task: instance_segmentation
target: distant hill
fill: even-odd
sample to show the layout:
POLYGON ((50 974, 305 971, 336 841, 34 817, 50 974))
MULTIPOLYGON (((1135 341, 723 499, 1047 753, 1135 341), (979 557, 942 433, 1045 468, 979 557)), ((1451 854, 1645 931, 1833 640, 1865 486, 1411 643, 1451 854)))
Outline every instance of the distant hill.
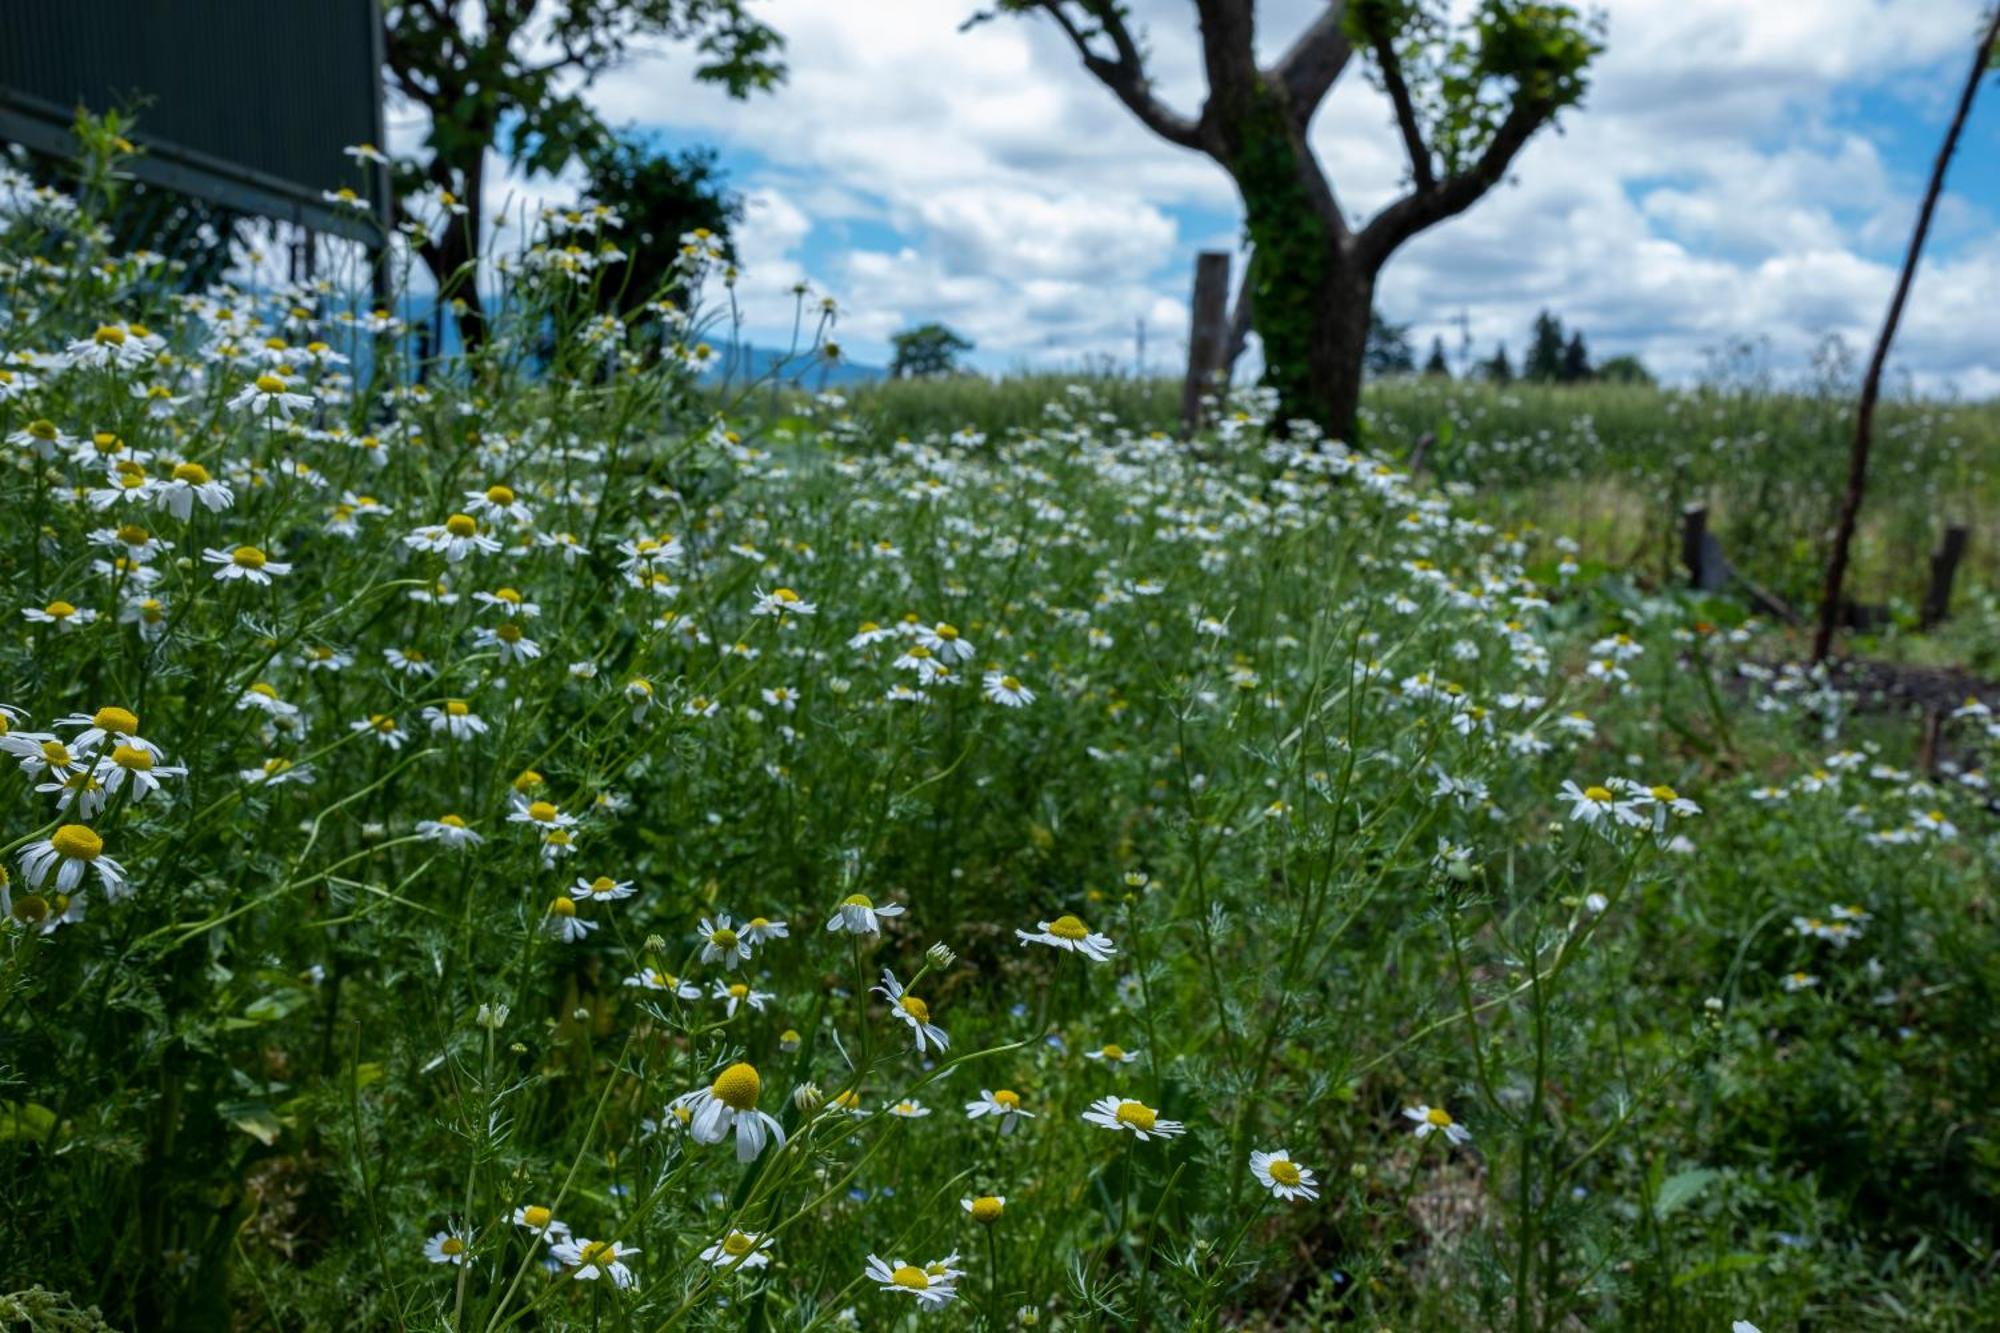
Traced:
POLYGON ((885 368, 844 362, 830 363, 809 355, 791 357, 788 365, 785 352, 745 344, 740 347, 719 346, 720 355, 716 365, 703 377, 705 383, 720 383, 725 379, 737 383, 760 380, 775 373, 784 381, 813 391, 878 382, 888 377, 885 368))

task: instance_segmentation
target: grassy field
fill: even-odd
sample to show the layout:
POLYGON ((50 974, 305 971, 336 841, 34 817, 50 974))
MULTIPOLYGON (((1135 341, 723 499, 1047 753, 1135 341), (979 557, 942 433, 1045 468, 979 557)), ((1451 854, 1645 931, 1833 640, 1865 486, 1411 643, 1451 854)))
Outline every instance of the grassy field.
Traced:
MULTIPOLYGON (((350 374, 376 334, 306 292, 180 294, 74 217, 0 183, 5 439, 0 799, 10 802, 0 955, 0 1322, 43 1330, 1092 1328, 1965 1329, 1995 1326, 2000 1060, 1992 805, 1984 772, 2000 693, 1953 704, 1927 757, 1910 714, 1793 663, 1796 638, 1731 597, 1681 591, 1648 526, 1706 492, 1732 546, 1784 588, 1807 562, 1838 411, 1804 401, 1388 387, 1374 396, 1372 453, 1272 433, 1251 405, 1192 449, 1155 435, 1158 386, 930 385, 720 419, 697 387, 689 328, 664 306, 605 324, 568 270, 525 265, 489 347, 416 376, 390 343, 370 384, 350 374), (1454 423, 1420 477, 1397 465, 1411 435, 1454 423), (554 354, 533 372, 512 349, 551 329, 554 354)), ((1938 498, 1985 495, 1992 413, 1910 407, 1891 416, 1877 543, 1938 498)), ((1985 574, 1953 633, 1993 635, 1985 574)), ((686 261, 680 309, 695 306, 708 262, 686 261)))

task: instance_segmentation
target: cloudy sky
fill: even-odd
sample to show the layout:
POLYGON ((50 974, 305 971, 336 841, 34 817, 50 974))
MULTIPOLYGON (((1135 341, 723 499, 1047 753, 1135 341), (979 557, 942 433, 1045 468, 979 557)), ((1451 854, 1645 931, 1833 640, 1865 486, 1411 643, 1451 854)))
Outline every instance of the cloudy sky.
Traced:
MULTIPOLYGON (((1609 35, 1586 105, 1528 146, 1507 185, 1396 254, 1377 295, 1387 316, 1458 349, 1462 319, 1481 355, 1503 338, 1517 357, 1536 309, 1551 307, 1602 355, 1631 352, 1671 379, 1698 376, 1711 352, 1735 339, 1762 339, 1775 371, 1802 371, 1816 342, 1832 332, 1863 348, 1880 318, 1933 155, 1963 78, 1982 0, 1603 0, 1609 35)), ((1183 354, 1193 254, 1237 247, 1241 218, 1230 181, 1208 159, 1153 138, 1090 76, 1047 20, 1013 19, 959 31, 975 0, 759 0, 755 9, 787 36, 791 78, 780 92, 741 104, 693 83, 685 52, 650 52, 605 77, 589 92, 604 116, 671 147, 712 144, 750 209, 741 239, 753 336, 768 343, 788 326, 786 290, 802 279, 841 301, 841 338, 858 361, 881 361, 893 330, 937 318, 976 340, 981 367, 1072 366, 1097 355, 1132 363, 1143 326, 1149 363, 1162 370, 1183 354)), ((1929 392, 2000 394, 2000 89, 1990 81, 1958 157, 1899 346, 1899 365, 1929 392)), ((1366 217, 1399 193, 1406 169, 1386 100, 1369 88, 1357 59, 1315 119, 1312 139, 1348 210, 1366 217)), ((1133 0, 1164 99, 1192 112, 1202 90, 1190 0, 1133 0)), ((1275 56, 1318 7, 1314 0, 1259 0, 1260 48, 1275 56)), ((510 181, 495 189, 562 194, 563 183, 510 181)))

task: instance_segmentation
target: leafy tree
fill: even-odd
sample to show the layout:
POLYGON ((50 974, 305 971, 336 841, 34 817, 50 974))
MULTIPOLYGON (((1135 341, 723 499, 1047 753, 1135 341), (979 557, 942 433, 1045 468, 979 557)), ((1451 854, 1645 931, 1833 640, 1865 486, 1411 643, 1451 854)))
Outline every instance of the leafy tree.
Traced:
POLYGON ((1372 375, 1408 374, 1415 370, 1414 354, 1407 325, 1398 325, 1388 321, 1378 310, 1371 312, 1364 356, 1365 370, 1372 375))
POLYGON ((1045 14, 1075 47, 1084 66, 1156 135, 1215 159, 1237 185, 1254 254, 1247 279, 1269 384, 1277 388, 1284 417, 1312 417, 1342 436, 1354 434, 1375 279, 1384 263, 1404 241, 1469 207, 1502 180, 1524 143, 1585 94, 1587 66, 1599 50, 1595 27, 1561 0, 1482 0, 1456 20, 1449 0, 1330 0, 1267 68, 1256 61, 1256 0, 1195 0, 1208 94, 1197 115, 1167 107, 1151 82, 1128 0, 995 0, 968 23, 1006 14, 1045 14), (1409 164, 1409 189, 1357 229, 1342 211, 1331 180, 1306 140, 1310 118, 1359 50, 1391 103, 1409 164))
POLYGON ((892 335, 893 358, 889 371, 891 378, 929 378, 950 375, 958 370, 958 357, 974 349, 975 344, 940 323, 930 322, 892 335))
POLYGON ((1559 378, 1563 383, 1574 383, 1587 382, 1594 377, 1583 335, 1574 331, 1564 349, 1561 360, 1559 378))
POLYGON ((472 279, 483 231, 482 198, 489 149, 498 149, 525 171, 558 172, 604 135, 604 125, 583 100, 582 90, 621 60, 636 40, 655 38, 694 43, 704 59, 696 78, 721 85, 737 98, 774 86, 784 76, 781 36, 749 14, 745 0, 487 0, 472 6, 453 0, 385 0, 386 67, 396 89, 430 115, 423 162, 397 164, 395 186, 404 197, 428 189, 449 194, 466 212, 424 239, 419 251, 442 292, 460 299, 459 329, 468 346, 476 345, 482 333, 479 292, 472 279))
POLYGON ((1491 383, 1503 385, 1511 383, 1514 378, 1514 373, 1504 342, 1499 344, 1493 357, 1479 366, 1480 375, 1491 383))
POLYGON ((1649 386, 1655 383, 1655 378, 1638 357, 1628 354, 1624 354, 1606 360, 1596 369, 1596 379, 1609 383, 1649 386))
POLYGON ((1451 373, 1445 349, 1441 336, 1434 336, 1432 348, 1423 368, 1423 374, 1428 377, 1436 377, 1451 378, 1451 373))
POLYGON ((1553 383, 1561 380, 1565 341, 1561 321, 1548 310, 1543 308, 1536 317, 1531 334, 1530 347, 1522 366, 1522 376, 1525 380, 1542 383, 1553 383))
POLYGON ((720 239, 726 252, 733 253, 728 237, 742 215, 742 201, 725 189, 713 149, 690 149, 677 156, 656 152, 632 136, 606 134, 582 151, 582 160, 588 176, 587 195, 592 201, 616 208, 625 221, 622 237, 627 259, 612 267, 600 291, 600 302, 608 309, 627 310, 652 299, 666 283, 678 254, 678 238, 689 231, 706 230, 720 239))

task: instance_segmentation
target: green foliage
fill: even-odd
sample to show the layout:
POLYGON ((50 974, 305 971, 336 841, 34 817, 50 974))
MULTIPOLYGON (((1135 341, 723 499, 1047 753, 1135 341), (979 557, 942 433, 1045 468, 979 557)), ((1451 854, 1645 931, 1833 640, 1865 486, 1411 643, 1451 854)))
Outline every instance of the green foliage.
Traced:
POLYGON ((615 209, 623 220, 626 257, 614 264, 600 290, 603 307, 623 312, 634 310, 673 283, 683 235, 699 233, 698 240, 720 245, 725 254, 732 254, 731 232, 742 216, 742 201, 726 189, 712 150, 688 149, 677 155, 657 152, 629 132, 601 136, 584 150, 585 196, 590 202, 615 209))
POLYGON ((931 378, 953 375, 958 369, 958 357, 974 349, 974 344, 941 323, 930 322, 892 335, 893 358, 889 370, 890 378, 931 378))
POLYGON ((1603 361, 1596 369, 1595 376, 1599 380, 1615 384, 1649 386, 1655 383, 1652 375, 1636 355, 1622 354, 1603 361))
MULTIPOLYGON (((1379 439, 1414 419, 1436 432, 1438 481, 1273 427, 1275 393, 1242 392, 1189 448, 1134 419, 1171 392, 1130 382, 1060 387, 1017 429, 1001 423, 1036 387, 903 380, 852 401, 705 397, 692 383, 722 260, 697 246, 654 302, 603 315, 604 214, 554 215, 507 275, 491 341, 414 385, 401 336, 294 290, 174 294, 12 180, 0 181, 0 291, 14 338, 0 417, 4 609, 0 798, 15 816, 0 848, 0 1291, 0 1319, 40 1329, 560 1329, 1286 1327, 1715 1330, 1737 1320, 1870 1331, 1991 1327, 2000 1080, 1993 812, 1976 780, 1994 742, 1976 708, 1938 722, 1955 769, 1917 773, 1915 718, 1796 666, 1788 633, 1614 551, 1534 487, 1586 458, 1653 483, 1699 440, 1706 482, 1741 489, 1746 454, 1787 466, 1819 454, 1814 405, 1623 389, 1383 381, 1367 405, 1379 439), (955 425, 897 442, 862 410, 900 400, 953 408, 955 425), (1284 1197, 1253 1171, 1281 1149, 1316 1197, 1284 1197), (380 342, 376 379, 358 385, 340 360, 380 342)), ((1968 495, 2000 449, 1989 409, 1884 415, 1884 459, 1968 495)))
POLYGON ((1423 372, 1426 376, 1450 378, 1451 372, 1444 344, 1441 336, 1434 336, 1432 347, 1423 367, 1423 372))
POLYGON ((1376 310, 1371 310, 1364 356, 1364 368, 1372 375, 1412 374, 1416 368, 1413 349, 1410 342, 1408 325, 1396 325, 1376 310))

